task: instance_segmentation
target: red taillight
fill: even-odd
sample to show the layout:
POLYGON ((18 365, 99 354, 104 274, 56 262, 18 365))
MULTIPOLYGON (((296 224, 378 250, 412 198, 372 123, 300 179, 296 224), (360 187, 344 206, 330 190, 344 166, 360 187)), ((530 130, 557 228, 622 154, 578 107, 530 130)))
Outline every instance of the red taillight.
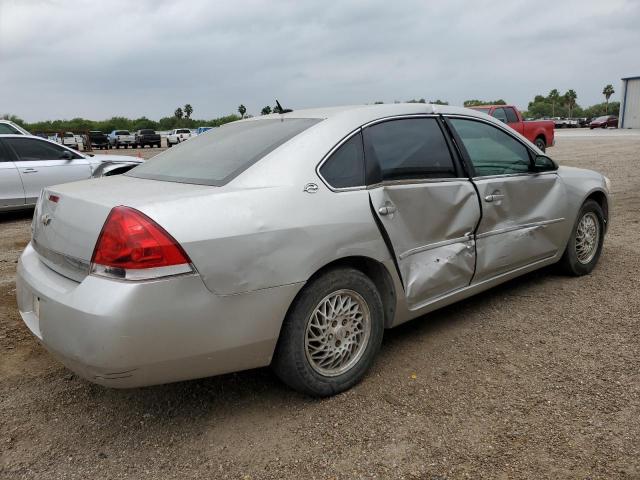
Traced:
POLYGON ((126 279, 137 280, 192 272, 191 262, 188 256, 172 236, 151 219, 142 213, 130 207, 119 206, 112 209, 106 220, 98 239, 92 257, 91 271, 96 274, 126 279))

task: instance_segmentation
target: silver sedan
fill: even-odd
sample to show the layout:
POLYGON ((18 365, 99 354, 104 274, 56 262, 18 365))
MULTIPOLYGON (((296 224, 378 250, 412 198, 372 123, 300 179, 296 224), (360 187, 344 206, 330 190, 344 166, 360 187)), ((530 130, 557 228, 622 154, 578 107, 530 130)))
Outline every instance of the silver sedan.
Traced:
POLYGON ((133 156, 97 155, 82 153, 55 142, 26 134, 0 134, 0 211, 33 208, 42 189, 52 185, 103 176, 121 174, 144 161, 133 156))
POLYGON ((350 388, 366 374, 382 342, 383 331, 543 266, 557 263, 568 275, 590 274, 600 255, 609 216, 609 180, 594 171, 561 167, 517 133, 482 112, 447 106, 398 104, 295 111, 236 122, 208 132, 163 153, 123 175, 46 188, 40 198, 33 218, 33 238, 19 260, 17 284, 18 307, 27 326, 55 356, 79 375, 104 386, 131 387, 163 383, 270 365, 282 380, 299 391, 322 397, 350 388))

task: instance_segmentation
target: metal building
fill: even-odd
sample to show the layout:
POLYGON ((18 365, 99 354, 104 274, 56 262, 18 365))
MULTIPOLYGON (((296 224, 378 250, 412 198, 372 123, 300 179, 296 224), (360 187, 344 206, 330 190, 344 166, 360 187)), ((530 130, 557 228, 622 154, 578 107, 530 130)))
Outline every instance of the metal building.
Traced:
POLYGON ((640 76, 635 76, 633 77, 622 78, 621 102, 619 120, 619 128, 640 128, 640 76))

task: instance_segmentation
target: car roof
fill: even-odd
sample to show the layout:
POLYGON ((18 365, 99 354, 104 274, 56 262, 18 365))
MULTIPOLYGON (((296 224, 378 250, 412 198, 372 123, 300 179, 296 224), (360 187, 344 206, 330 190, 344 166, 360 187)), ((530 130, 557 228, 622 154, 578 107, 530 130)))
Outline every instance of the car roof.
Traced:
POLYGON ((486 114, 472 109, 447 105, 426 104, 418 103, 397 103, 392 104, 355 105, 319 108, 301 109, 282 114, 277 113, 255 117, 240 121, 259 121, 263 119, 290 118, 315 118, 327 120, 352 118, 363 124, 372 121, 387 117, 416 114, 460 114, 482 118, 487 118, 486 114))

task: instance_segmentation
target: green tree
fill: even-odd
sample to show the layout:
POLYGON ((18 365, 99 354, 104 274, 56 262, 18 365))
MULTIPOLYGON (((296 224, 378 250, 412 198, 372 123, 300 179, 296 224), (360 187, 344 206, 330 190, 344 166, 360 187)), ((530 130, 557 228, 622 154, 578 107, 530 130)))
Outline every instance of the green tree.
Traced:
POLYGON ((272 110, 270 106, 264 106, 261 111, 261 115, 267 115, 272 113, 272 110))
POLYGON ((438 99, 434 101, 430 101, 429 103, 437 105, 449 105, 449 102, 440 100, 441 99, 438 99))
POLYGON ((500 99, 492 101, 484 101, 476 99, 471 99, 473 100, 465 100, 463 104, 466 107, 478 106, 489 105, 506 105, 506 102, 502 99, 500 99))
POLYGON ((605 97, 606 100, 605 105, 606 103, 605 113, 608 114, 608 106, 610 97, 615 93, 615 91, 612 85, 610 84, 609 84, 604 87, 603 92, 602 92, 605 97))
POLYGON ((384 104, 384 102, 382 101, 376 101, 375 100, 374 105, 384 104))
POLYGON ((184 115, 183 109, 179 107, 175 110, 174 115, 177 119, 182 119, 184 115))
POLYGON ((558 90, 556 89, 552 89, 549 94, 547 98, 551 103, 552 107, 552 111, 551 116, 554 117, 555 115, 555 108, 560 99, 560 94, 558 90))
POLYGON ((245 115, 247 110, 245 106, 242 104, 240 104, 238 108, 238 112, 240 113, 242 119, 243 117, 244 119, 244 115, 245 115))
POLYGON ((572 116, 572 112, 573 108, 576 104, 577 94, 572 88, 565 93, 564 98, 569 110, 569 118, 573 117, 572 116))
POLYGON ((184 114, 187 119, 190 119, 193 112, 193 109, 191 105, 190 104, 186 104, 184 107, 184 114))

